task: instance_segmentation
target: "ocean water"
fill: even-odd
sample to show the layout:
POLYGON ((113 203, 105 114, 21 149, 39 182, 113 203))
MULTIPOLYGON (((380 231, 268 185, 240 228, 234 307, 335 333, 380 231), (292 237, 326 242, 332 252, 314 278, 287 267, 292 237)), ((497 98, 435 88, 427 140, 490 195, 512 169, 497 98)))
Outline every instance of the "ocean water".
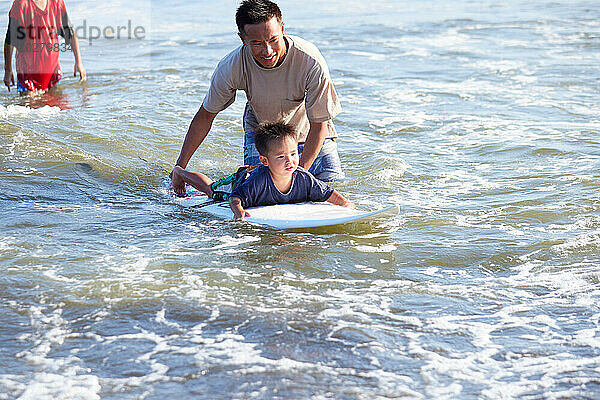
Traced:
MULTIPOLYGON (((0 91, 0 399, 161 399, 165 397, 204 399, 591 399, 600 397, 600 4, 593 0, 534 1, 281 1, 287 32, 315 42, 327 61, 344 110, 335 120, 347 180, 335 186, 362 207, 395 202, 401 211, 394 219, 327 230, 284 232, 216 219, 197 210, 175 207, 160 191, 163 179, 177 158, 188 125, 200 105, 216 62, 239 44, 233 20, 237 1, 106 1, 98 3, 68 0, 67 6, 81 39, 88 82, 81 84, 72 75, 72 54, 60 54, 65 77, 54 92, 30 98, 0 91), (95 29, 130 27, 139 37, 97 38, 95 29)), ((218 178, 241 164, 243 92, 235 103, 217 117, 210 134, 189 165, 218 178)), ((11 2, 1 1, 0 10, 6 16, 11 2)))

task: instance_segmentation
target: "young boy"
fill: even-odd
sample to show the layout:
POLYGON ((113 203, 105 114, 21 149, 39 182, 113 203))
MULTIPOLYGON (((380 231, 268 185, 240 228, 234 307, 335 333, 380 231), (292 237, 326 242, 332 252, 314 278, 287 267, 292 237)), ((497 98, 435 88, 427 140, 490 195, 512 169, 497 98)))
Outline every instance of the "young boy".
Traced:
POLYGON ((68 49, 72 50, 75 58, 74 75, 80 73, 80 80, 85 80, 86 72, 83 66, 80 54, 78 39, 69 20, 65 5, 63 0, 15 0, 9 13, 9 22, 4 47, 5 72, 4 77, 4 82, 8 89, 15 84, 12 67, 12 58, 13 48, 16 48, 17 89, 19 93, 30 91, 45 91, 56 85, 63 76, 59 61, 59 53, 68 49), (58 34, 65 39, 65 43, 60 44, 58 40, 58 34))
MULTIPOLYGON (((245 180, 234 187, 230 195, 226 196, 235 218, 242 220, 250 215, 246 208, 257 206, 308 201, 325 201, 346 207, 353 205, 335 190, 317 179, 306 170, 298 166, 299 160, 297 134, 292 126, 280 122, 260 125, 255 134, 255 144, 262 164, 245 180)), ((181 180, 193 186, 212 198, 217 188, 213 181, 201 173, 187 171, 177 166, 173 172, 173 180, 181 180)), ((238 170, 238 174, 245 170, 238 170)))

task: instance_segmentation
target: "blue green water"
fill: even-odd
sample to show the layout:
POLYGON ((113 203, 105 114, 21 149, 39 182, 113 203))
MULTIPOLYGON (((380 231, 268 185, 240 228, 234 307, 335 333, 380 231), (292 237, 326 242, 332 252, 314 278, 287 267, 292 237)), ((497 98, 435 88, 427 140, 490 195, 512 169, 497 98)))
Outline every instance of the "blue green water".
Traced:
MULTIPOLYGON (((143 26, 144 38, 82 40, 82 55, 89 77, 83 85, 71 76, 72 55, 60 54, 65 75, 56 92, 27 99, 2 90, 0 101, 0 399, 159 399, 163 397, 217 399, 275 398, 286 399, 428 399, 597 398, 600 394, 600 6, 594 1, 482 1, 427 2, 407 1, 281 1, 287 31, 316 43, 327 61, 344 110, 335 120, 347 180, 336 187, 351 200, 366 207, 383 202, 398 203, 401 213, 394 219, 331 230, 283 232, 227 221, 171 204, 160 190, 163 178, 177 158, 188 125, 200 105, 217 61, 238 45, 233 19, 237 2, 109 1, 98 3, 67 1, 74 26, 143 26)), ((189 165, 218 178, 241 164, 243 92, 234 105, 217 117, 210 134, 189 165)), ((3 1, 0 9, 5 16, 11 3, 3 1)))

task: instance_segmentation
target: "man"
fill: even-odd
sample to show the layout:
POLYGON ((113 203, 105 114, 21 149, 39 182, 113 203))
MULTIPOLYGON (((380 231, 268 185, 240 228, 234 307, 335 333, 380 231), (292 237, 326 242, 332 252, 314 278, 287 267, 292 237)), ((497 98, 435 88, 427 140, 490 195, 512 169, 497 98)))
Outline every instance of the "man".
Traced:
MULTIPOLYGON (((191 157, 211 129, 215 116, 234 102, 236 90, 244 90, 248 100, 245 109, 243 121, 245 134, 244 143, 244 165, 260 165, 259 155, 254 144, 254 133, 259 124, 269 122, 283 122, 293 125, 299 135, 300 166, 308 170, 321 180, 329 181, 343 178, 336 142, 337 134, 331 120, 342 110, 323 57, 315 46, 301 38, 284 35, 284 25, 279 7, 273 2, 266 0, 244 0, 236 11, 236 21, 242 45, 221 60, 213 74, 210 87, 199 110, 191 122, 176 164, 185 169, 191 157)), ((184 192, 184 182, 174 174, 173 186, 177 193, 184 192)))
POLYGON ((69 19, 64 0, 14 0, 13 4, 9 13, 9 20, 4 47, 5 70, 4 82, 8 89, 15 83, 12 67, 12 53, 16 47, 17 91, 21 93, 40 91, 45 91, 56 85, 63 75, 59 60, 59 53, 67 49, 72 49, 75 61, 74 68, 74 77, 79 72, 81 81, 87 77, 81 58, 78 39, 69 19), (58 39, 58 35, 62 35, 66 42, 61 45, 58 39))

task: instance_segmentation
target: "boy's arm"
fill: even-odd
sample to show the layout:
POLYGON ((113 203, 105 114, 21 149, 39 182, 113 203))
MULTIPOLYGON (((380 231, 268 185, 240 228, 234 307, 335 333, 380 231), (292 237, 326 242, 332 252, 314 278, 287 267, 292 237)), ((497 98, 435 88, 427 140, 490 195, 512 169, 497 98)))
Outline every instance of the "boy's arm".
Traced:
POLYGON ((87 74, 82 62, 80 50, 79 46, 78 37, 73 29, 71 40, 71 46, 74 56, 75 61, 74 68, 74 78, 77 74, 79 72, 80 77, 80 81, 85 80, 87 74))
POLYGON ((13 46, 5 42, 4 45, 4 67, 5 71, 4 76, 4 82, 10 92, 10 86, 15 85, 14 78, 12 68, 12 62, 13 46))
POLYGON ((346 199, 340 194, 335 190, 334 190, 330 196, 326 201, 335 205, 337 205, 345 207, 353 208, 355 207, 353 203, 352 203, 346 199))
POLYGON ((235 220, 236 219, 238 219, 243 221, 245 217, 249 217, 250 215, 247 211, 243 209, 240 198, 236 197, 230 197, 229 199, 229 203, 230 207, 233 212, 235 220))

